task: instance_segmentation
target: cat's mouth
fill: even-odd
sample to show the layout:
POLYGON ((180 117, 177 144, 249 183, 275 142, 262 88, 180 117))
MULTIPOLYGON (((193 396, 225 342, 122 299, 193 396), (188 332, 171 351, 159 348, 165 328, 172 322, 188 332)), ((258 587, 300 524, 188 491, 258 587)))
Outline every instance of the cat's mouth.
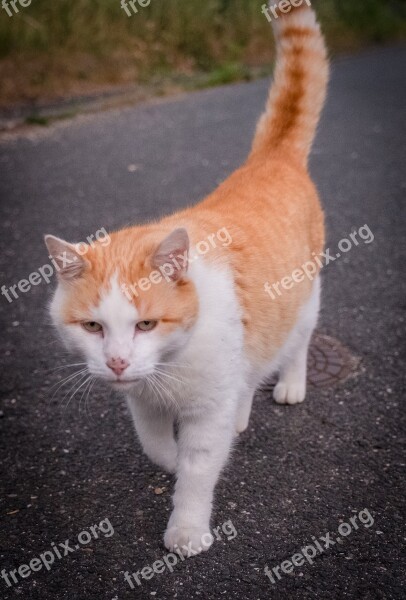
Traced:
POLYGON ((126 377, 125 374, 120 374, 114 379, 104 374, 101 377, 106 383, 117 389, 125 389, 136 385, 144 381, 154 370, 148 369, 147 369, 130 374, 126 377))

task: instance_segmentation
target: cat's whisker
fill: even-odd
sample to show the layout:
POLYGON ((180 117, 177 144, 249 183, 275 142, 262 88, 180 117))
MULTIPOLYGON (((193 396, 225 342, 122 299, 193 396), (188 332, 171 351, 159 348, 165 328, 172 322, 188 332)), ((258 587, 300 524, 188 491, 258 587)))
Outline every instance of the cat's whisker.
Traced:
POLYGON ((161 376, 170 380, 172 380, 182 385, 184 385, 185 384, 187 380, 185 379, 181 379, 177 377, 171 373, 169 373, 161 369, 157 368, 156 367, 155 372, 155 373, 161 376))
POLYGON ((88 417, 86 407, 86 396, 94 380, 94 378, 91 374, 90 376, 87 383, 81 395, 79 402, 79 412, 81 412, 82 402, 84 400, 83 404, 86 417, 88 417))
POLYGON ((174 404, 176 407, 176 401, 170 393, 165 388, 156 376, 155 374, 152 374, 152 378, 155 384, 157 390, 159 390, 159 394, 163 401, 165 408, 172 408, 174 404), (169 399, 172 401, 173 405, 172 403, 168 401, 168 397, 166 396, 169 396, 169 399))
POLYGON ((181 375, 180 377, 159 369, 155 369, 155 374, 159 377, 162 382, 167 384, 171 388, 177 389, 178 394, 180 390, 184 389, 186 385, 190 382, 190 379, 181 375))
POLYGON ((152 389, 155 395, 157 395, 160 400, 162 401, 162 404, 159 401, 158 405, 160 409, 162 415, 162 410, 163 406, 162 405, 166 405, 165 399, 162 396, 161 392, 160 392, 151 376, 147 376, 146 380, 152 389))
POLYGON ((166 374, 155 371, 154 374, 156 378, 164 387, 168 394, 172 396, 172 392, 179 393, 180 389, 185 387, 186 380, 180 380, 176 378, 171 377, 166 374))
POLYGON ((93 375, 92 377, 91 373, 87 381, 87 384, 82 392, 82 393, 79 400, 79 414, 81 414, 82 408, 82 401, 87 390, 88 386, 92 380, 93 375))
POLYGON ((53 399, 60 389, 65 385, 86 371, 88 369, 83 369, 76 372, 74 373, 69 375, 61 381, 59 381, 50 388, 50 392, 51 391, 57 386, 52 396, 48 402, 52 402, 53 399))
POLYGON ((89 406, 89 402, 90 394, 97 380, 94 376, 93 379, 88 389, 87 394, 85 400, 85 410, 87 413, 89 421, 92 422, 93 417, 92 417, 89 406))
POLYGON ((154 364, 157 366, 169 367, 182 368, 189 369, 193 367, 189 366, 191 365, 172 362, 158 362, 154 364))
POLYGON ((162 396, 162 394, 153 381, 150 381, 150 384, 155 395, 158 399, 157 405, 161 416, 165 415, 164 414, 167 409, 167 403, 166 399, 162 396))
POLYGON ((80 384, 73 392, 69 398, 68 401, 65 406, 64 410, 66 411, 71 401, 80 389, 88 382, 91 377, 88 374, 84 382, 83 380, 81 384, 79 381, 80 384))
POLYGON ((75 363, 64 365, 59 366, 51 369, 46 370, 45 372, 53 372, 64 369, 65 368, 69 368, 77 366, 82 366, 87 364, 86 362, 82 362, 80 363, 75 363))
POLYGON ((84 368, 72 374, 72 373, 68 375, 63 379, 57 382, 51 386, 50 390, 51 390, 57 386, 63 385, 64 384, 70 380, 72 378, 85 371, 86 369, 84 368))
POLYGON ((88 374, 87 370, 83 371, 78 378, 78 380, 74 379, 73 385, 72 385, 59 402, 60 405, 63 406, 65 399, 78 384, 83 381, 83 380, 88 374))
POLYGON ((155 382, 163 392, 163 393, 168 395, 174 406, 179 410, 179 406, 177 401, 174 397, 169 389, 165 387, 164 383, 159 379, 158 374, 158 373, 151 374, 153 378, 154 377, 155 382))

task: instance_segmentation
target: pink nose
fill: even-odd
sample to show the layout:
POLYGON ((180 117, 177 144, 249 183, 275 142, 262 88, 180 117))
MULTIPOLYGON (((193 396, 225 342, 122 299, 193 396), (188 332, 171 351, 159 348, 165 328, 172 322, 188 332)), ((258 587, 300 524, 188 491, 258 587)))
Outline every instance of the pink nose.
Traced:
POLYGON ((129 365, 129 363, 127 360, 120 358, 110 358, 106 363, 109 368, 118 376, 120 376, 129 365))

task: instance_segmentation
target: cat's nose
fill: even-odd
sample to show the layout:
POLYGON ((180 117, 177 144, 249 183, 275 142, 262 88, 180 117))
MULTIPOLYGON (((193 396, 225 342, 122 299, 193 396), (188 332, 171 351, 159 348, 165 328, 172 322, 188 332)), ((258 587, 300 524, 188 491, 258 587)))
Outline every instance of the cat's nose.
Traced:
POLYGON ((109 368, 118 376, 120 376, 129 365, 129 362, 125 359, 118 357, 116 358, 110 358, 106 363, 109 368))

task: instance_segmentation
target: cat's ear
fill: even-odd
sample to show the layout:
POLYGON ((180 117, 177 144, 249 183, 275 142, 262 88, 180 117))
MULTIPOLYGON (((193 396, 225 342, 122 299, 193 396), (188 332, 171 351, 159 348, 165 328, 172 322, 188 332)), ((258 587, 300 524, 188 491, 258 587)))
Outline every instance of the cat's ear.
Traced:
POLYGON ((189 245, 190 245, 187 231, 183 228, 177 228, 160 243, 152 258, 152 266, 160 269, 166 278, 175 281, 181 280, 186 274, 188 267, 189 245))
POLYGON ((44 240, 50 256, 52 259, 57 271, 58 276, 63 280, 73 280, 81 275, 86 265, 86 261, 79 253, 74 245, 52 235, 45 235, 44 240))

